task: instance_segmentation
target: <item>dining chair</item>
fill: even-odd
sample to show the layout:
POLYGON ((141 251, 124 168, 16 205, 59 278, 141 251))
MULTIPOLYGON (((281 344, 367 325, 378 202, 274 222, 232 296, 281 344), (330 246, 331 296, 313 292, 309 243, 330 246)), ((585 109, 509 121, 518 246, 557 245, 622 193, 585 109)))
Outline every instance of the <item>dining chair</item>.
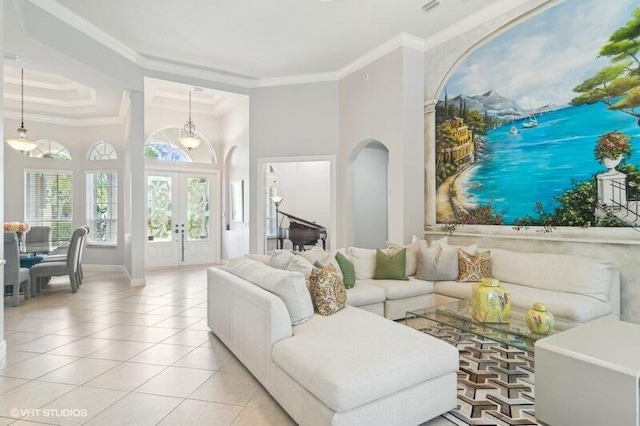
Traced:
POLYGON ((6 263, 4 267, 4 277, 5 293, 7 288, 11 288, 12 296, 12 306, 18 306, 21 286, 22 286, 25 299, 30 298, 30 270, 27 268, 20 268, 20 262, 18 240, 17 236, 15 232, 4 232, 4 254, 6 263))
MULTIPOLYGON (((78 258, 77 276, 77 280, 78 286, 82 284, 83 275, 82 262, 84 249, 86 245, 89 228, 88 226, 83 226, 82 228, 86 229, 87 232, 81 237, 80 248, 80 252, 78 258)), ((56 254, 48 256, 48 257, 42 261, 46 263, 51 262, 63 262, 67 260, 68 252, 63 254, 56 254)))
POLYGON ((49 254, 49 249, 51 228, 48 226, 31 226, 30 230, 26 233, 25 238, 25 247, 34 246, 43 246, 33 253, 40 253, 49 254))
POLYGON ((69 248, 66 259, 58 261, 42 262, 35 265, 30 269, 31 285, 31 289, 33 294, 41 290, 44 281, 48 278, 55 276, 61 276, 68 275, 70 280, 71 288, 73 293, 77 292, 79 285, 79 276, 78 271, 80 251, 82 239, 87 233, 85 226, 77 229, 73 232, 69 248))

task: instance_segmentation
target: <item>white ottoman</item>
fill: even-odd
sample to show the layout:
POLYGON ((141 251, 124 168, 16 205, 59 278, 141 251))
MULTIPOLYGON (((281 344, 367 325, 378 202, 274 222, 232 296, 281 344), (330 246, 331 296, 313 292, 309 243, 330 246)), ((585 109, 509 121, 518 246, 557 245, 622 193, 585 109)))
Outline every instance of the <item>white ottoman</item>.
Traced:
POLYGON ((611 320, 604 320, 589 323, 537 341, 535 345, 535 415, 538 420, 552 426, 575 425, 587 426, 592 425, 640 426, 640 420, 638 416, 640 400, 640 325, 611 320))

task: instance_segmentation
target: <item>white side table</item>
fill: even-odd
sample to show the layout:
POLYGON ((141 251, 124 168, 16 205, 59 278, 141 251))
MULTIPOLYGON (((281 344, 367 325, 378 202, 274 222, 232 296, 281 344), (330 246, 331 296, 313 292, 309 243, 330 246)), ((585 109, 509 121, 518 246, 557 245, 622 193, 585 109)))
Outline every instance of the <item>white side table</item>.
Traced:
POLYGON ((640 426, 640 325, 612 320, 603 320, 586 324, 540 340, 535 343, 535 415, 538 420, 552 426, 577 425, 586 426, 593 425, 640 426))

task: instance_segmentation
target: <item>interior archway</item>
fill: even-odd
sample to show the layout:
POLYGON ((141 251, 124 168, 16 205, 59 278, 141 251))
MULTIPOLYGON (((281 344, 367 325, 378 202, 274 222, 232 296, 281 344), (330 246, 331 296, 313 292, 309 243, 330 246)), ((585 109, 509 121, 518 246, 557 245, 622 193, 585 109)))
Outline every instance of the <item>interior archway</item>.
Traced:
POLYGON ((388 174, 389 152, 384 144, 376 140, 365 140, 360 143, 349 156, 350 164, 348 170, 348 196, 350 206, 349 231, 348 240, 350 245, 366 248, 377 248, 384 247, 388 238, 388 174))

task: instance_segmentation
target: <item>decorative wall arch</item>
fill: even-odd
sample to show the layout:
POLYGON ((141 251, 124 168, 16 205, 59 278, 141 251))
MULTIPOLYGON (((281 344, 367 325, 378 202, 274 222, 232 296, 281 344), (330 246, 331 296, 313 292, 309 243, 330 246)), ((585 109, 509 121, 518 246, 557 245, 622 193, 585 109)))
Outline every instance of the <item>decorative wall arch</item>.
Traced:
POLYGON ((217 155, 212 145, 209 141, 203 134, 196 130, 196 134, 203 142, 199 147, 188 150, 182 147, 179 142, 179 138, 184 130, 179 125, 171 125, 152 132, 145 143, 145 158, 149 160, 204 163, 218 164, 217 155))
POLYGON ((88 152, 87 157, 90 160, 116 160, 118 157, 117 152, 113 145, 107 142, 103 141, 97 141, 91 148, 88 152))

